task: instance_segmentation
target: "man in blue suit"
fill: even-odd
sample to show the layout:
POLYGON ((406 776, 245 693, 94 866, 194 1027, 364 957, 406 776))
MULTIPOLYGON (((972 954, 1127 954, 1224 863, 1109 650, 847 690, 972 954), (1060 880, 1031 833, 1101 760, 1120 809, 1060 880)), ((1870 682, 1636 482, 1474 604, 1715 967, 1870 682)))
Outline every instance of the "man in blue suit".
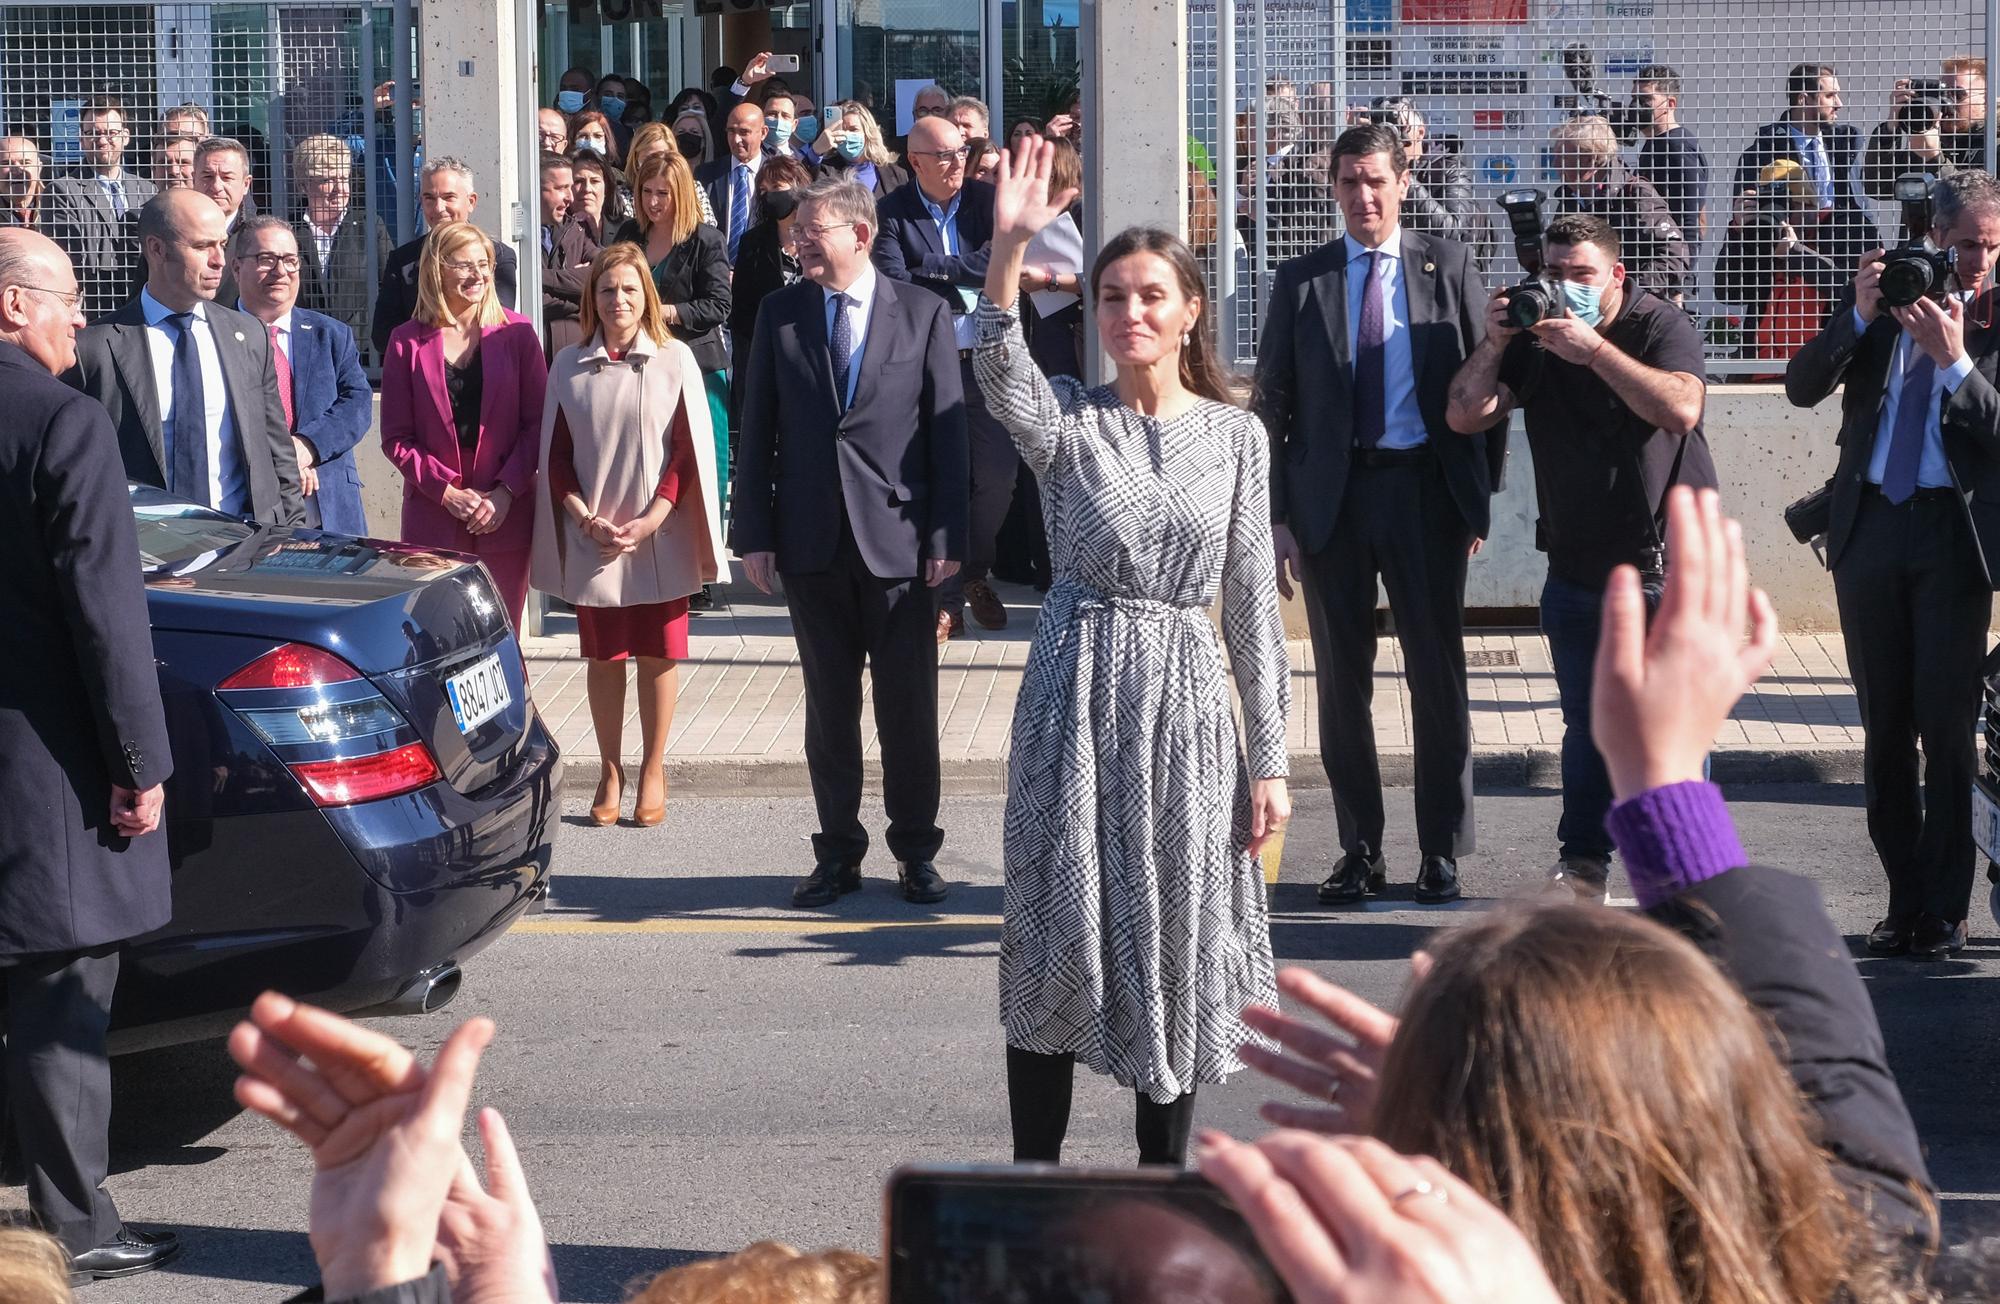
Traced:
POLYGON ((308 521, 331 533, 365 536, 367 527, 352 449, 371 432, 372 394, 350 326, 335 318, 296 306, 301 286, 300 257, 296 234, 284 220, 266 215, 247 220, 231 243, 232 273, 239 289, 241 310, 260 320, 272 337, 274 362, 306 494, 308 521))

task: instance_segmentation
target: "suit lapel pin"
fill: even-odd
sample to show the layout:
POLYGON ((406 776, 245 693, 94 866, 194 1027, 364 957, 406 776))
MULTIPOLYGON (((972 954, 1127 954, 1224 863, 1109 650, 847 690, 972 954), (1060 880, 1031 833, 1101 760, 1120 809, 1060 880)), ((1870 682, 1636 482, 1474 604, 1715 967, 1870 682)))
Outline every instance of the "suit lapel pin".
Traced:
POLYGON ((238 342, 245 342, 245 336, 241 331, 235 332, 235 337, 238 342))
POLYGON ((1427 261, 1423 266, 1423 271, 1427 273, 1435 272, 1435 263, 1427 261))

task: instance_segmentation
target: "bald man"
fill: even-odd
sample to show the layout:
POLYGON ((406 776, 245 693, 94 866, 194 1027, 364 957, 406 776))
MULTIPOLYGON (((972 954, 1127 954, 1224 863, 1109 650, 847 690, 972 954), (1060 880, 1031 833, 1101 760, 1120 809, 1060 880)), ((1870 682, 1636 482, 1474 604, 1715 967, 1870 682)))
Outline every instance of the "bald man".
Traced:
POLYGON ((233 515, 250 515, 267 524, 292 525, 306 521, 301 476, 280 392, 268 332, 254 317, 214 301, 227 261, 226 218, 216 202, 192 187, 162 191, 140 208, 138 230, 148 277, 138 296, 81 333, 76 364, 64 378, 104 403, 114 420, 128 477, 233 515))
POLYGON ((965 610, 984 628, 999 630, 1008 624, 1008 612, 988 583, 996 537, 1011 504, 1020 459, 1010 436, 986 408, 970 361, 977 338, 973 310, 986 274, 994 213, 994 189, 987 183, 967 180, 967 146, 962 130, 946 116, 928 115, 914 122, 906 155, 916 181, 881 198, 878 211, 880 227, 872 248, 876 268, 889 279, 913 283, 943 298, 951 312, 967 406, 971 469, 970 529, 965 567, 941 588, 937 636, 940 643, 963 634, 965 610))
POLYGON ((43 164, 38 148, 30 138, 19 136, 0 137, 0 226, 36 229, 40 226, 43 164))
POLYGON ((53 241, 29 230, 0 230, 0 432, 0 546, 9 562, 0 572, 0 662, 21 691, 0 695, 0 882, 0 987, 7 1015, 4 1085, 15 1142, 28 1170, 28 1199, 36 1222, 62 1242, 74 1280, 131 1275, 162 1265, 180 1252, 175 1236, 127 1228, 106 1190, 111 1089, 106 1037, 122 942, 165 925, 172 914, 167 836, 159 827, 171 763, 134 525, 114 430, 104 409, 55 379, 75 358, 81 291, 71 262, 53 241))
POLYGON ((756 178, 764 160, 763 145, 766 135, 765 115, 758 105, 743 101, 730 110, 725 120, 725 156, 700 166, 693 177, 703 187, 726 236, 729 263, 734 264, 742 236, 756 220, 756 178))

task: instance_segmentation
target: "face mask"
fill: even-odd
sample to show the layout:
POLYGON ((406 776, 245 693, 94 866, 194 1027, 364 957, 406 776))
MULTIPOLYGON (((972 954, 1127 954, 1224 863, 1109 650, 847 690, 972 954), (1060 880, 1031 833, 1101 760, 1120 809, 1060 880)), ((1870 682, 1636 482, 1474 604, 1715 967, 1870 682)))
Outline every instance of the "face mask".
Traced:
POLYGON ((556 97, 556 106, 558 110, 566 114, 573 114, 581 110, 584 104, 585 97, 583 92, 572 90, 561 90, 556 97))
POLYGON ((782 120, 774 119, 767 125, 767 137, 773 145, 780 149, 784 148, 790 140, 794 131, 793 123, 782 120))
POLYGON ((820 125, 817 116, 809 114, 798 119, 794 133, 797 139, 806 142, 811 142, 817 139, 820 131, 820 125))
POLYGON ((853 161, 860 158, 865 146, 865 137, 857 132, 841 136, 837 142, 838 151, 845 160, 853 161))
POLYGON ((1601 300, 1603 291, 1602 287, 1579 284, 1563 280, 1559 285, 1569 315, 1595 328, 1602 320, 1601 300))
POLYGON ((798 193, 791 189, 780 189, 764 192, 759 198, 759 204, 766 219, 779 220, 790 216, 796 211, 799 201, 798 193))
POLYGON ((603 156, 606 152, 605 143, 594 137, 585 138, 580 136, 575 142, 575 148, 586 150, 603 156))
POLYGON ((704 138, 698 134, 689 133, 685 134, 677 133, 675 139, 681 154, 687 159, 698 159, 702 157, 704 146, 704 138))
POLYGON ((611 96, 601 96, 600 101, 600 107, 607 117, 613 121, 621 120, 628 102, 622 98, 611 96))

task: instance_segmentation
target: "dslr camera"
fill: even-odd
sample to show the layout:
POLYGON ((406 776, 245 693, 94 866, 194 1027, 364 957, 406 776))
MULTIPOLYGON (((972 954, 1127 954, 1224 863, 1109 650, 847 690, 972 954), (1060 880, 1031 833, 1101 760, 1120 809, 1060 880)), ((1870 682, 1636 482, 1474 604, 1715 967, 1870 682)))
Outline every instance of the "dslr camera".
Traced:
POLYGON ((1506 291, 1507 319, 1514 326, 1526 329, 1546 319, 1565 315, 1565 301, 1555 280, 1544 272, 1542 204, 1546 197, 1540 189, 1524 188, 1503 192, 1496 201, 1506 214, 1512 233, 1517 260, 1528 275, 1526 280, 1506 291))
POLYGON ((1783 179, 1758 183, 1754 189, 1752 213, 1744 220, 1745 235, 1776 241, 1787 221, 1793 203, 1790 182, 1783 179))
POLYGON ((1908 78, 1909 101, 1897 110, 1895 120, 1897 130, 1905 135, 1940 130, 1947 111, 1956 109, 1963 96, 1961 88, 1936 77, 1908 78))
POLYGON ((1928 177, 1918 173, 1900 174, 1895 183, 1895 197, 1902 206, 1905 236, 1903 243, 1884 257, 1879 282, 1883 304, 1894 307, 1907 307, 1926 297, 1942 302, 1953 277, 1953 260, 1946 252, 1935 249, 1927 238, 1934 218, 1928 177))

